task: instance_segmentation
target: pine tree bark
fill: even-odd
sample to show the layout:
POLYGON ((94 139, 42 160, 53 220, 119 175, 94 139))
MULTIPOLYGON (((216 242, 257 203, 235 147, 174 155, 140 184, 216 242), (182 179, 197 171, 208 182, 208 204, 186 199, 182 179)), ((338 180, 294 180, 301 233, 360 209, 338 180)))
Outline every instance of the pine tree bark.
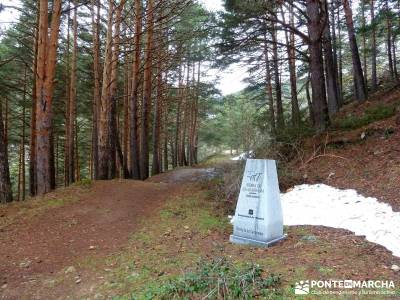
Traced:
POLYGON ((52 190, 54 185, 54 167, 50 164, 54 163, 52 152, 52 101, 57 53, 58 42, 61 14, 61 0, 55 0, 53 4, 53 10, 51 20, 51 25, 50 36, 48 36, 48 4, 46 0, 40 0, 39 38, 38 47, 38 59, 36 75, 36 90, 37 94, 36 117, 36 156, 37 166, 36 170, 37 186, 37 192, 40 196, 52 190))
MULTIPOLYGON (((295 53, 295 36, 293 31, 289 32, 285 31, 286 46, 287 54, 289 65, 289 72, 291 95, 292 121, 292 126, 299 126, 300 122, 300 113, 297 92, 296 58, 295 53)), ((294 16, 292 2, 294 0, 290 0, 289 9, 289 20, 290 26, 294 27, 294 16)), ((285 19, 285 15, 282 10, 282 20, 286 23, 285 19)))
POLYGON ((99 170, 98 179, 103 180, 109 179, 109 162, 111 158, 109 143, 109 119, 111 107, 110 98, 110 90, 112 66, 112 50, 113 28, 113 18, 114 8, 113 1, 109 0, 108 5, 107 30, 103 70, 102 87, 100 101, 99 124, 98 156, 99 162, 99 170))
POLYGON ((265 63, 265 72, 266 84, 265 89, 267 97, 268 108, 269 116, 269 120, 271 127, 271 134, 275 136, 276 128, 275 113, 274 108, 274 104, 273 91, 271 73, 270 65, 269 52, 266 33, 265 35, 264 51, 265 63))
POLYGON ((180 159, 180 153, 179 153, 181 137, 181 114, 183 99, 182 90, 183 92, 183 77, 185 77, 181 74, 185 72, 182 65, 179 66, 178 75, 178 82, 177 103, 177 110, 176 114, 175 131, 175 142, 173 146, 173 160, 172 158, 173 168, 174 168, 178 166, 180 159))
POLYGON ((160 134, 161 118, 160 120, 161 114, 161 109, 163 98, 163 91, 162 80, 163 82, 162 73, 162 65, 161 60, 162 59, 158 58, 157 65, 157 95, 154 104, 153 111, 154 109, 153 116, 153 131, 152 135, 153 141, 153 149, 152 166, 151 175, 158 175, 161 171, 161 167, 159 158, 160 144, 160 134))
POLYGON ((38 6, 37 9, 36 24, 34 32, 34 36, 33 47, 34 51, 33 64, 32 68, 33 72, 32 96, 31 115, 31 130, 30 134, 29 157, 29 190, 31 198, 37 194, 36 169, 36 121, 36 113, 37 97, 36 82, 37 74, 36 76, 38 55, 39 31, 40 9, 40 1, 37 2, 38 6))
POLYGON ((66 165, 67 173, 66 171, 67 176, 66 181, 67 185, 72 184, 75 180, 75 133, 76 111, 76 97, 77 93, 76 86, 77 59, 77 4, 76 0, 73 1, 74 8, 73 23, 72 27, 73 33, 73 43, 72 58, 70 75, 69 88, 69 97, 67 113, 68 113, 67 122, 66 126, 68 127, 66 141, 67 145, 66 148, 68 152, 66 159, 67 163, 66 165))
MULTIPOLYGON (((330 3, 330 7, 328 3, 331 18, 332 38, 332 46, 333 58, 333 62, 335 73, 334 75, 336 79, 336 87, 337 91, 338 103, 339 108, 343 106, 343 100, 340 82, 338 56, 338 44, 342 41, 338 40, 336 33, 336 16, 335 7, 334 3, 330 3)), ((338 23, 340 23, 339 20, 338 23)))
POLYGON ((393 64, 394 76, 397 81, 399 80, 399 76, 397 66, 397 57, 396 53, 397 49, 396 35, 394 35, 392 39, 392 43, 393 57, 393 64))
MULTIPOLYGON (((186 143, 187 131, 188 127, 189 115, 190 87, 189 89, 190 79, 190 62, 188 59, 186 69, 186 80, 183 97, 182 110, 182 115, 183 113, 182 120, 181 133, 179 150, 179 166, 187 166, 188 164, 187 162, 186 147, 185 148, 186 143)), ((189 53, 188 56, 189 58, 189 53)))
POLYGON ((276 101, 277 123, 277 128, 279 129, 283 129, 285 125, 284 120, 283 110, 282 97, 282 90, 280 78, 278 50, 277 39, 277 34, 276 29, 274 24, 272 22, 272 30, 271 35, 272 33, 273 49, 273 66, 274 70, 275 92, 276 101))
POLYGON ((339 6, 337 10, 338 36, 339 43, 338 50, 338 81, 340 89, 340 94, 339 96, 341 100, 341 105, 345 104, 344 103, 343 96, 344 85, 343 84, 343 50, 342 33, 341 26, 340 11, 339 6))
POLYGON ((109 143, 108 148, 110 153, 109 154, 108 178, 112 179, 116 178, 117 171, 116 167, 117 145, 117 141, 119 137, 117 122, 117 99, 116 95, 117 91, 118 73, 118 67, 120 48, 120 30, 122 18, 122 11, 125 5, 126 0, 121 0, 120 4, 116 7, 115 22, 115 28, 112 43, 111 75, 109 87, 109 97, 108 101, 110 108, 108 112, 108 135, 109 133, 108 141, 109 143))
MULTIPOLYGON (((8 156, 7 143, 5 135, 5 131, 2 111, 0 107, 0 203, 5 203, 13 201, 12 194, 11 183, 10 179, 9 166, 8 156)), ((1 102, 0 105, 1 108, 1 102)))
POLYGON ((386 38, 386 42, 387 54, 388 60, 389 72, 391 79, 395 78, 393 62, 392 49, 392 21, 391 12, 389 8, 388 1, 389 0, 386 0, 385 3, 386 24, 386 29, 387 33, 386 38))
MULTIPOLYGON (((129 105, 130 85, 131 79, 129 67, 128 59, 125 59, 124 64, 124 88, 123 119, 123 173, 123 178, 127 179, 130 178, 129 165, 129 156, 130 158, 129 149, 129 123, 130 125, 129 116, 129 105)), ((125 52, 128 52, 129 47, 125 47, 125 52)))
POLYGON ((366 90, 368 91, 367 86, 368 88, 368 74, 367 59, 367 55, 366 36, 366 25, 365 6, 365 1, 367 0, 361 0, 361 16, 362 30, 362 34, 363 54, 363 64, 364 78, 366 90))
POLYGON ((138 115, 139 93, 140 69, 141 45, 142 25, 142 5, 141 0, 135 0, 135 22, 134 45, 134 55, 132 73, 132 87, 130 103, 130 109, 131 113, 130 122, 130 153, 131 157, 130 162, 130 166, 132 179, 140 179, 140 159, 139 152, 140 148, 139 144, 138 115))
POLYGON ((358 47, 355 34, 352 11, 349 0, 343 0, 343 6, 345 14, 346 22, 348 33, 350 47, 352 56, 353 68, 353 74, 355 89, 355 93, 356 99, 360 102, 364 102, 367 98, 367 91, 365 86, 365 82, 359 53, 358 47))
POLYGON ((147 27, 146 46, 145 56, 144 75, 143 89, 142 112, 141 129, 141 133, 140 170, 140 177, 143 181, 149 177, 149 126, 151 109, 152 89, 152 74, 153 42, 154 20, 154 13, 153 0, 148 0, 146 29, 147 27))
POLYGON ((24 76, 24 81, 23 102, 22 115, 21 126, 22 130, 21 131, 21 200, 25 200, 26 191, 25 190, 26 181, 25 166, 26 155, 25 152, 25 145, 26 123, 25 125, 26 119, 26 107, 25 109, 27 94, 27 79, 28 81, 27 72, 27 67, 25 67, 24 76))
POLYGON ((100 22, 100 0, 92 0, 92 24, 93 46, 93 62, 94 84, 93 96, 92 115, 92 169, 93 167, 92 176, 93 179, 98 179, 99 170, 98 143, 98 128, 100 109, 101 101, 101 97, 100 93, 101 89, 100 76, 100 22))
POLYGON ((69 158, 70 153, 69 148, 70 144, 69 140, 70 136, 69 129, 70 131, 70 99, 71 101, 70 93, 71 89, 70 88, 71 73, 70 62, 70 23, 71 25, 70 18, 71 4, 70 0, 68 0, 68 4, 67 11, 68 9, 67 20, 67 31, 66 46, 65 63, 66 67, 65 74, 66 72, 65 80, 65 84, 66 88, 65 91, 66 95, 65 100, 65 132, 64 155, 64 186, 69 186, 70 156, 69 158))
POLYGON ((306 5, 308 20, 309 41, 310 63, 311 82, 312 94, 312 109, 314 117, 315 128, 318 133, 324 132, 329 124, 329 119, 326 98, 325 81, 323 61, 323 56, 321 34, 322 36, 324 23, 322 22, 321 9, 321 2, 317 0, 307 0, 306 5))
POLYGON ((339 108, 339 100, 337 87, 338 85, 336 76, 337 72, 335 68, 333 54, 331 38, 329 16, 328 4, 326 0, 323 0, 322 2, 324 18, 324 29, 323 38, 324 58, 324 62, 326 77, 326 84, 328 99, 328 111, 330 116, 334 115, 338 112, 339 108))
POLYGON ((377 53, 376 34, 376 30, 375 9, 375 1, 371 0, 370 5, 371 29, 372 27, 371 40, 371 75, 372 87, 372 91, 376 91, 378 86, 377 73, 377 53))

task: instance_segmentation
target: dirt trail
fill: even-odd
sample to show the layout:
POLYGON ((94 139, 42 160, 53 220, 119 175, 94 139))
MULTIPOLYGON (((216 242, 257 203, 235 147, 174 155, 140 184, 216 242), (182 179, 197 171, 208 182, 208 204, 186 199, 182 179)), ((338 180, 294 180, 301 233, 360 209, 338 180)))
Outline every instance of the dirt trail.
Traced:
POLYGON ((289 285, 299 278, 324 278, 329 275, 340 278, 394 278, 398 283, 398 276, 389 269, 392 264, 400 265, 400 261, 382 247, 366 242, 363 237, 356 237, 352 233, 324 227, 299 226, 288 229, 289 237, 281 246, 264 249, 247 249, 230 244, 227 238, 231 232, 230 225, 221 221, 225 216, 225 212, 220 215, 212 215, 219 210, 217 203, 212 202, 204 192, 205 187, 193 183, 212 178, 216 169, 182 168, 153 177, 145 182, 127 180, 99 181, 87 188, 73 187, 58 190, 42 199, 0 207, 0 299, 108 299, 110 295, 121 295, 119 288, 124 292, 125 285, 132 289, 133 282, 143 285, 139 280, 145 280, 148 271, 156 281, 176 272, 182 273, 182 265, 192 264, 193 256, 226 255, 244 261, 257 261, 271 269, 273 273, 283 273, 284 284, 289 285), (54 199, 65 197, 70 194, 79 200, 61 202, 58 207, 50 205, 54 199), (40 205, 49 207, 34 214, 30 213, 40 205), (157 259, 161 265, 151 266, 157 259), (374 261, 372 266, 366 265, 366 261, 374 261), (170 211, 180 213, 178 218, 170 211), (314 238, 309 242, 303 238, 314 238))
POLYGON ((35 291, 44 279, 74 265, 76 261, 86 256, 102 257, 120 250, 127 244, 129 238, 141 225, 141 221, 155 212, 166 202, 167 198, 178 192, 182 184, 208 175, 210 171, 205 169, 180 169, 153 178, 147 182, 142 182, 125 180, 103 181, 95 182, 88 192, 79 201, 68 203, 59 207, 51 208, 44 213, 31 217, 15 215, 18 205, 9 209, 3 207, 0 216, 5 218, 12 214, 13 220, 11 225, 3 226, 0 230, 0 299, 20 299, 23 295, 30 299, 43 297, 35 291))

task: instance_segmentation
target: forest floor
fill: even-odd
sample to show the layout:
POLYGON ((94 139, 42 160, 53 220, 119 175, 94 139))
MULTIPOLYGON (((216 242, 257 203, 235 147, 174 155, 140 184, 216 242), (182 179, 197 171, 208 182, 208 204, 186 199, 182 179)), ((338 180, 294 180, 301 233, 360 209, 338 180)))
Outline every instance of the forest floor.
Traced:
POLYGON ((288 181, 287 187, 300 183, 324 183, 339 188, 354 189, 365 196, 375 197, 391 205, 394 211, 400 211, 400 86, 378 92, 370 97, 368 102, 361 104, 353 103, 344 107, 333 122, 332 129, 325 134, 307 139, 301 147, 299 158, 291 162, 288 169, 293 170, 291 176, 292 182, 288 181))
MULTIPOLYGON (((400 265, 400 258, 394 256, 386 249, 348 231, 318 226, 297 226, 285 227, 288 238, 273 247, 265 249, 234 245, 228 242, 232 227, 227 218, 226 200, 220 192, 222 181, 217 167, 221 162, 213 160, 196 168, 182 168, 152 178, 145 182, 123 180, 87 182, 60 189, 44 197, 0 207, 0 299, 151 299, 161 295, 170 281, 195 268, 199 262, 223 257, 239 267, 250 262, 261 265, 265 274, 279 274, 281 281, 270 299, 292 299, 295 282, 308 279, 313 280, 345 279, 360 280, 394 280, 397 295, 388 297, 375 295, 365 299, 400 299, 400 273, 390 269, 393 264, 400 265)), ((288 188, 292 184, 321 182, 341 188, 352 188, 366 196, 373 196, 392 205, 395 210, 400 210, 400 121, 384 108, 399 105, 400 91, 397 89, 377 95, 364 105, 347 105, 337 118, 347 122, 348 128, 335 128, 326 135, 308 139, 299 152, 299 157, 291 162, 292 174, 284 174, 289 178, 282 178, 288 188)), ((335 299, 331 296, 319 296, 318 299, 335 299)), ((355 299, 353 295, 341 298, 355 299)), ((310 295, 304 299, 313 299, 310 295)))
POLYGON ((296 281, 308 279, 318 280, 336 278, 394 280, 398 289, 400 285, 400 274, 390 270, 392 264, 400 265, 400 259, 392 256, 385 248, 368 242, 362 237, 355 236, 348 231, 323 227, 297 226, 285 228, 289 237, 274 247, 264 249, 233 245, 228 241, 232 228, 226 216, 226 210, 216 191, 220 180, 210 168, 187 169, 183 168, 153 178, 145 183, 126 180, 103 181, 61 189, 40 199, 14 204, 0 209, 0 299, 152 299, 162 288, 162 284, 194 267, 200 260, 224 257, 235 264, 242 265, 248 262, 259 263, 267 274, 280 274, 281 283, 274 298, 289 299, 294 298, 293 287, 296 281))

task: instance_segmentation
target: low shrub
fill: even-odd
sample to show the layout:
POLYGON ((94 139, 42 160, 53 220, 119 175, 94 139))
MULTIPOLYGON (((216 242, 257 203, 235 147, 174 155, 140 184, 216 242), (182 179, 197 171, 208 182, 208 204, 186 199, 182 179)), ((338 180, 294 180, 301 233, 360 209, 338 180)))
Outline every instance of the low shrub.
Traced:
POLYGON ((235 265, 224 258, 220 258, 209 261, 201 260, 197 265, 195 270, 167 282, 159 286, 153 287, 145 293, 145 299, 244 299, 255 299, 259 298, 266 299, 277 299, 281 293, 279 288, 280 284, 280 277, 272 274, 267 276, 263 270, 258 264, 249 264, 241 267, 235 265))

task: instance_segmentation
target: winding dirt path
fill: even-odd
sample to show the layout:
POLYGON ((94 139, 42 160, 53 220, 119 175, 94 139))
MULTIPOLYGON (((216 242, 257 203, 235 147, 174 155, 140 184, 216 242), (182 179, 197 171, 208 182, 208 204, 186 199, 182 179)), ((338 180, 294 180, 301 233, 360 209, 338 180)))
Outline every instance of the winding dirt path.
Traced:
MULTIPOLYGON (((38 288, 44 279, 63 271, 74 265, 76 261, 86 256, 103 257, 120 250, 126 245, 130 236, 140 227, 143 220, 155 212, 172 196, 180 190, 185 182, 191 182, 209 174, 210 170, 206 169, 180 169, 157 176, 146 182, 126 180, 98 181, 91 186, 89 192, 84 194, 79 200, 57 207, 48 209, 44 213, 31 217, 15 215, 12 223, 0 228, 0 299, 44 299, 38 288)), ((0 217, 6 218, 11 214, 15 214, 19 204, 8 209, 3 207, 0 212, 0 217)), ((61 295, 57 293, 52 296, 61 295)), ((68 192, 68 188, 63 191, 68 192)))

